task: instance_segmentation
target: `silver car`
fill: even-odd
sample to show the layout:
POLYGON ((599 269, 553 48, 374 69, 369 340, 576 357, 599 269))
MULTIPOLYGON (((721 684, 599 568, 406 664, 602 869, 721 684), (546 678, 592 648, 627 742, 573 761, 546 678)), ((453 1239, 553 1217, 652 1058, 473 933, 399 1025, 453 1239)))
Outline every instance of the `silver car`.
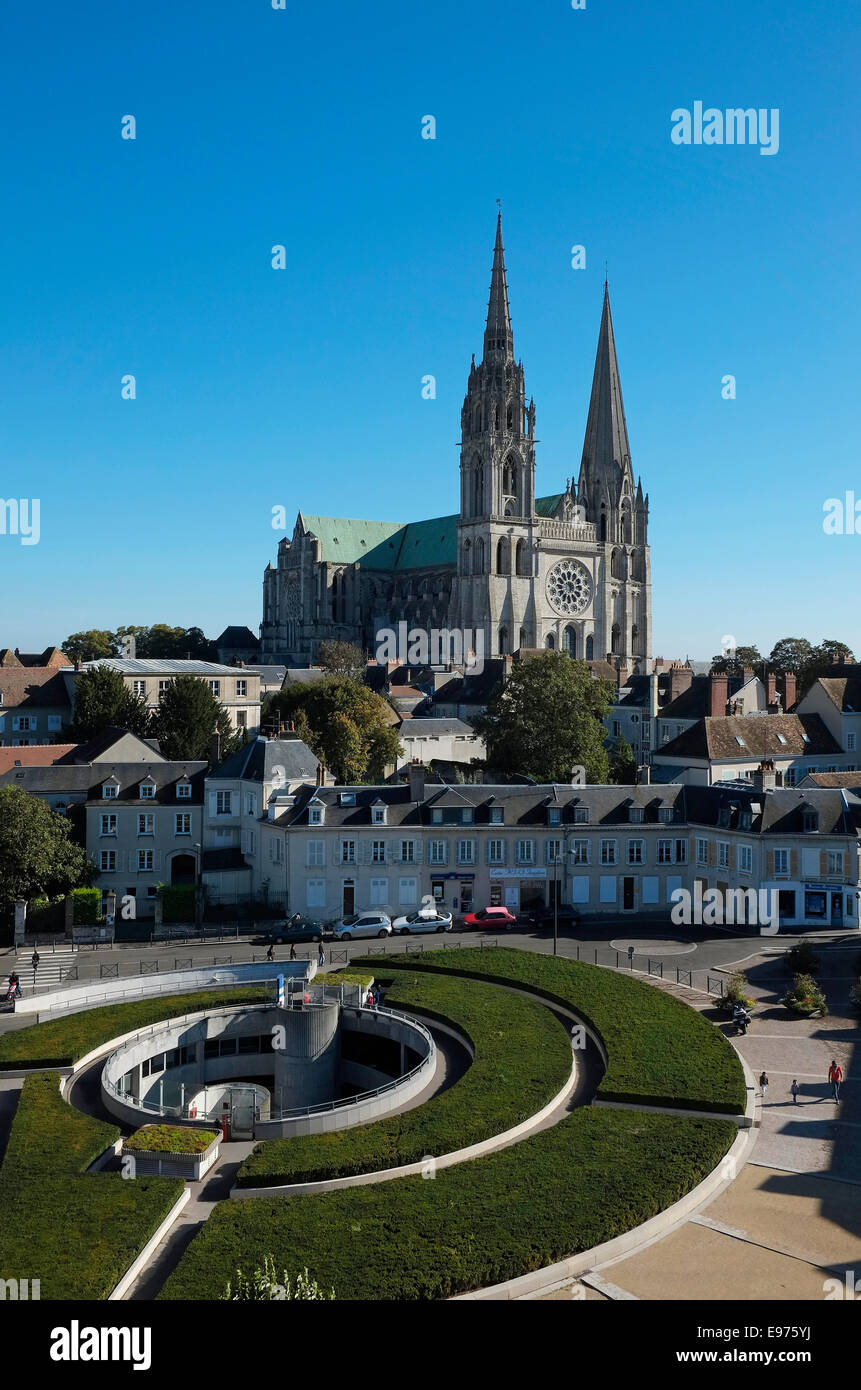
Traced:
POLYGON ((349 940, 362 937, 386 937, 392 933, 392 921, 385 912, 367 911, 347 915, 333 924, 332 931, 335 940, 349 940))
POLYGON ((425 908, 409 914, 396 918, 393 924, 393 933, 403 935, 421 933, 431 933, 452 931, 452 914, 442 909, 425 908))

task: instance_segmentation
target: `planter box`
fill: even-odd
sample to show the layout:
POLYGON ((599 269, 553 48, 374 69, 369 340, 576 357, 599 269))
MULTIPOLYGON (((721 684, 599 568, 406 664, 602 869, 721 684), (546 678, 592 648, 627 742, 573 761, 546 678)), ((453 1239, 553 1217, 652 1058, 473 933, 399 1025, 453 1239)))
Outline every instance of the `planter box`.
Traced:
POLYGON ((199 1180, 217 1160, 219 1154, 221 1138, 219 1134, 206 1149, 196 1154, 171 1153, 166 1151, 138 1150, 131 1147, 126 1143, 123 1148, 123 1155, 131 1155, 135 1160, 136 1172, 140 1175, 152 1175, 180 1177, 190 1182, 199 1180))

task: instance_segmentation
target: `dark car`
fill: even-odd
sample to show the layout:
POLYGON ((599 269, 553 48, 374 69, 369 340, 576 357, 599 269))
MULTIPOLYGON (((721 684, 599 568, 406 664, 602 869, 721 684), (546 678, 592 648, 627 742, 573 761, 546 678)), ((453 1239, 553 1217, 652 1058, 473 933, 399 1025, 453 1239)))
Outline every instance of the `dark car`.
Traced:
POLYGON ((297 915, 282 922, 275 923, 266 936, 267 941, 273 943, 293 943, 316 942, 322 941, 326 928, 323 922, 297 915))
MULTIPOLYGON (((545 906, 530 912, 528 919, 529 925, 536 928, 553 928, 554 920, 554 906, 545 906)), ((575 908, 569 905, 560 904, 555 910, 558 927, 576 927, 580 924, 581 918, 580 912, 575 908)))

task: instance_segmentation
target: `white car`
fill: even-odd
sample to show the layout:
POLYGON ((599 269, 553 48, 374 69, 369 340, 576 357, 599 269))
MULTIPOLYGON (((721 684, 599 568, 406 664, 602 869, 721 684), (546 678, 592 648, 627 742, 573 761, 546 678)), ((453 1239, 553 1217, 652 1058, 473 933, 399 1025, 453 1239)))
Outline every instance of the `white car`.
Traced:
POLYGON ((396 918, 393 924, 393 933, 402 935, 418 933, 431 933, 452 931, 452 914, 446 911, 426 908, 401 917, 396 918))
POLYGON ((338 940, 349 940, 362 937, 385 937, 392 934, 392 923, 388 915, 382 912, 367 911, 348 915, 333 924, 333 939, 338 940))

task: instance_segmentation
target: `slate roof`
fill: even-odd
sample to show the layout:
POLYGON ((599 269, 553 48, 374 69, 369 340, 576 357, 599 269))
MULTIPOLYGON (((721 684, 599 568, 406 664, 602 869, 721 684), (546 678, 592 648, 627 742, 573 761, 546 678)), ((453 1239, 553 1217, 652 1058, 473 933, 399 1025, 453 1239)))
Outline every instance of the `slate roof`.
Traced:
POLYGON ((829 754, 842 754, 842 750, 818 715, 795 715, 760 714, 702 719, 654 752, 654 759, 675 757, 705 760, 748 759, 771 756, 788 757, 829 754))
POLYGON ((442 717, 430 718, 418 717, 404 721, 399 730, 400 738, 420 738, 443 737, 452 735, 474 737, 475 732, 471 726, 460 719, 442 717))
POLYGON ((211 771, 210 777, 215 780, 245 780, 259 782, 273 779, 276 768, 282 768, 287 781, 315 781, 320 762, 300 738, 289 738, 269 739, 260 736, 242 747, 211 771))
POLYGON ((259 638, 253 634, 247 626, 228 626, 215 640, 215 648, 232 647, 246 648, 250 647, 256 649, 260 646, 259 638))
POLYGON ((134 739, 140 746, 142 753, 146 755, 146 760, 166 761, 160 752, 156 741, 143 739, 120 727, 112 726, 101 731, 88 741, 69 746, 69 751, 55 761, 64 765, 75 764, 88 764, 102 761, 119 740, 129 738, 134 739))
POLYGON ((216 678, 220 676, 242 677, 242 668, 198 660, 172 659, 154 659, 111 658, 83 663, 83 670, 106 666, 126 676, 165 676, 185 674, 206 676, 216 678))
POLYGON ((828 677, 820 679, 820 685, 838 709, 844 712, 861 712, 861 678, 854 676, 843 678, 832 678, 828 677))
POLYGON ((162 761, 150 764, 140 763, 84 765, 69 763, 17 768, 0 775, 0 786, 17 785, 33 795, 73 795, 85 801, 103 803, 107 808, 131 800, 145 807, 151 802, 174 805, 179 809, 190 804, 202 804, 207 763, 202 762, 170 763, 162 761), (139 797, 139 784, 150 777, 156 788, 155 797, 144 800, 139 797), (177 799, 175 791, 176 783, 187 778, 192 784, 191 798, 177 799), (117 797, 105 800, 102 795, 103 785, 113 778, 119 783, 117 797))

